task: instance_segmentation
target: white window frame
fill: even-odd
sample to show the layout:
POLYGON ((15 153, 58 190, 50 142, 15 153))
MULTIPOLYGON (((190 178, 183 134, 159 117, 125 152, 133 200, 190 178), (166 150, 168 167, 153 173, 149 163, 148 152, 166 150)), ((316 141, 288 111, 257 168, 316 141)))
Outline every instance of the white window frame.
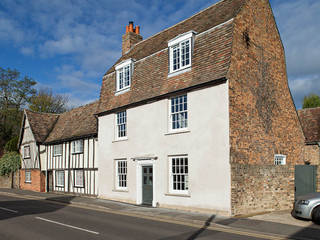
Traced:
POLYGON ((169 54, 169 74, 177 72, 191 67, 192 63, 193 42, 193 40, 195 32, 194 31, 190 31, 188 32, 180 35, 173 39, 169 41, 168 40, 169 54), (182 58, 182 44, 183 44, 188 42, 189 46, 189 50, 188 55, 189 53, 189 64, 184 64, 186 65, 182 66, 183 61, 182 58), (178 68, 174 70, 173 67, 173 57, 175 47, 179 49, 179 68, 178 68))
POLYGON ((115 67, 116 73, 116 94, 118 94, 126 91, 130 89, 131 85, 132 76, 133 72, 133 63, 132 59, 129 59, 122 62, 118 65, 115 67), (126 77, 128 77, 128 79, 126 82, 126 77), (121 87, 121 82, 119 81, 122 81, 122 85, 121 87), (127 70, 128 68, 128 72, 127 70))
POLYGON ((115 160, 115 186, 117 190, 127 190, 128 188, 128 163, 127 159, 117 159, 119 160, 115 160), (120 164, 123 164, 121 167, 120 164))
POLYGON ((84 140, 82 139, 78 140, 75 140, 71 142, 71 153, 74 154, 79 154, 83 153, 84 149, 84 140))
POLYGON ((63 145, 61 144, 57 144, 53 146, 53 156, 61 156, 63 152, 63 145))
POLYGON ((127 139, 127 112, 125 109, 124 111, 120 111, 116 113, 115 114, 115 140, 122 140, 127 139), (120 132, 123 132, 123 130, 120 130, 121 127, 124 127, 124 130, 125 135, 123 136, 121 136, 120 132), (120 114, 124 114, 124 118, 123 116, 120 120, 119 118, 120 114), (118 122, 122 119, 126 120, 125 121, 120 123, 118 122))
MULTIPOLYGON (((189 193, 190 188, 189 187, 189 163, 189 159, 187 155, 178 155, 176 156, 169 156, 169 193, 174 194, 188 195, 189 193), (180 159, 183 159, 183 161, 187 160, 187 172, 185 168, 183 169, 183 173, 180 173, 181 169, 179 168, 175 168, 175 174, 173 171, 173 163, 172 165, 173 159, 178 159, 179 164, 180 164, 180 159), (180 180, 181 184, 180 187, 184 186, 185 189, 174 189, 174 175, 176 175, 176 180, 178 177, 179 176, 184 176, 184 177, 183 185, 181 181, 180 180)), ((182 167, 179 165, 178 165, 178 167, 182 167)))
MULTIPOLYGON (((189 113, 188 108, 189 110, 188 103, 188 95, 187 93, 185 94, 172 97, 169 99, 168 110, 169 115, 168 118, 169 132, 183 132, 188 130, 189 118, 189 113), (185 115, 184 122, 185 123, 184 127, 174 128, 173 127, 173 122, 175 117, 179 116, 179 118, 183 119, 184 116, 182 115, 185 115), (179 99, 178 108, 178 110, 173 112, 172 109, 172 101, 175 99, 179 99), (183 98, 182 101, 184 102, 180 103, 180 99, 183 98), (182 107, 183 109, 181 110, 180 106, 181 104, 183 105, 182 107), (186 102, 185 101, 186 98, 186 102)), ((180 122, 180 125, 182 121, 177 121, 175 122, 180 122)), ((175 103, 174 108, 176 105, 175 103)))
POLYGON ((274 164, 277 165, 286 165, 286 155, 280 154, 275 154, 274 157, 274 164))
POLYGON ((84 170, 82 169, 77 169, 75 170, 74 171, 74 187, 83 188, 84 186, 84 170), (81 176, 82 174, 82 178, 81 176), (78 175, 79 174, 81 175, 78 175))
POLYGON ((30 145, 27 145, 23 147, 23 157, 24 159, 31 158, 31 150, 30 145), (28 149, 28 154, 26 154, 26 150, 28 149))
POLYGON ((31 175, 31 170, 25 170, 25 183, 31 183, 32 182, 31 175))
POLYGON ((56 176, 55 186, 58 187, 64 187, 65 185, 65 171, 63 170, 58 170, 54 173, 56 174, 55 178, 56 176), (63 175, 62 179, 61 176, 58 175, 62 174, 63 175), (63 181, 61 184, 60 180, 64 180, 63 181))

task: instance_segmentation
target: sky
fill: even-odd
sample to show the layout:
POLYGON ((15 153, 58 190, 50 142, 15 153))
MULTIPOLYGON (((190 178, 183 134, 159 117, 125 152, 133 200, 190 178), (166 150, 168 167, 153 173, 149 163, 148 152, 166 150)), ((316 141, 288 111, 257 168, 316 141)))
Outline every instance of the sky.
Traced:
MULTIPOLYGON (((15 69, 37 81, 36 89, 51 88, 54 93, 67 95, 69 99, 69 105, 74 107, 91 102, 99 98, 100 87, 103 75, 121 55, 121 39, 130 20, 141 27, 141 35, 145 39, 183 20, 217 2, 217 0, 27 0, 0 0, 0 67, 15 69)), ((311 93, 320 94, 320 0, 270 0, 275 17, 285 49, 289 84, 297 109, 301 108, 303 97, 311 93)))

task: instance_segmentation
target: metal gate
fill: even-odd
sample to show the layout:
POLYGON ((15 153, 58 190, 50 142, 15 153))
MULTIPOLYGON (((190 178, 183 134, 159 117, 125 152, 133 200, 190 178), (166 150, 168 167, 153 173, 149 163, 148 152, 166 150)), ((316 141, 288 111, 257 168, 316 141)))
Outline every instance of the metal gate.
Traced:
POLYGON ((295 198, 302 195, 314 192, 316 192, 316 180, 317 166, 311 165, 296 165, 295 168, 295 198))

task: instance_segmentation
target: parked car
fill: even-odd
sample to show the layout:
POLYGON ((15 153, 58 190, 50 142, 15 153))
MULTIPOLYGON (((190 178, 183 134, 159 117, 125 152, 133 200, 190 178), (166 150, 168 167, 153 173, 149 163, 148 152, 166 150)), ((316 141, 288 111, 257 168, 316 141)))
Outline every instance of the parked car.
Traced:
POLYGON ((295 200, 293 211, 292 213, 294 217, 302 218, 306 219, 310 219, 314 222, 318 224, 320 224, 320 192, 315 192, 317 193, 312 193, 304 195, 297 197, 296 202, 295 200))

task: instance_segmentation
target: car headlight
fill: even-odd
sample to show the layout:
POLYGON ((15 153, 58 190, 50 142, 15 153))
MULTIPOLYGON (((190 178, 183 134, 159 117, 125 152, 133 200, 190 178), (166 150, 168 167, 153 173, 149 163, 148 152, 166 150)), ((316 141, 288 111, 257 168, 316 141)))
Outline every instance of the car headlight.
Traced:
POLYGON ((303 205, 308 205, 310 201, 306 200, 300 200, 298 203, 298 204, 303 205))

